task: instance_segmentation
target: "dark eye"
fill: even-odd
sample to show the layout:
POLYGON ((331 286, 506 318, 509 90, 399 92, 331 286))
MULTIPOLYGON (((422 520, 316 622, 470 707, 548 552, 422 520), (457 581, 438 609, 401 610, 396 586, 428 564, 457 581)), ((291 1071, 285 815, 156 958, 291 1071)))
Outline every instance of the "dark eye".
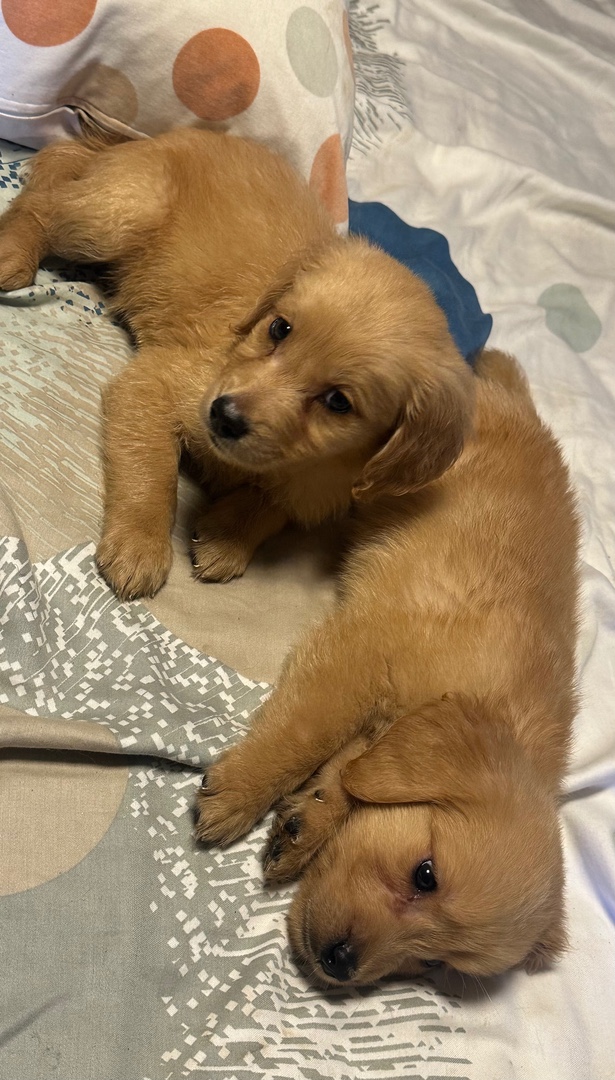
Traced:
POLYGON ((326 408, 333 412, 340 413, 346 413, 352 410, 351 402, 348 399, 342 392, 336 389, 332 389, 325 393, 321 399, 326 408))
POLYGON ((437 968, 442 966, 442 961, 438 960, 423 960, 424 965, 428 968, 437 968))
POLYGON ((417 889, 422 892, 429 892, 437 889, 437 882, 433 866, 432 860, 425 860, 417 867, 414 873, 414 884, 417 889))
POLYGON ((290 333, 293 327, 282 317, 278 317, 269 325, 269 335, 273 341, 279 342, 286 338, 290 333))

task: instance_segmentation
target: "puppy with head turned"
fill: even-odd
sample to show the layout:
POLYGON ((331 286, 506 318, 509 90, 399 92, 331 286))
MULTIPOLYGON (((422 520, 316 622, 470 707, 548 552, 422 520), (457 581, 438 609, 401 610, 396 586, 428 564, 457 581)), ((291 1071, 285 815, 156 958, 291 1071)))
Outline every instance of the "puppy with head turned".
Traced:
POLYGON ((111 265, 115 287, 114 304, 130 328, 137 345, 136 356, 104 393, 104 522, 96 559, 103 575, 122 600, 154 595, 167 580, 172 558, 170 534, 175 516, 179 458, 186 453, 213 500, 195 523, 192 557, 197 578, 223 582, 243 573, 257 547, 291 520, 309 526, 348 509, 351 501, 418 488, 441 474, 459 453, 472 413, 473 381, 448 332, 446 319, 426 285, 399 263, 361 239, 341 239, 318 198, 280 157, 253 143, 227 135, 184 129, 146 141, 108 145, 99 137, 49 147, 36 156, 28 184, 0 220, 0 289, 31 284, 39 262, 48 254, 111 265))

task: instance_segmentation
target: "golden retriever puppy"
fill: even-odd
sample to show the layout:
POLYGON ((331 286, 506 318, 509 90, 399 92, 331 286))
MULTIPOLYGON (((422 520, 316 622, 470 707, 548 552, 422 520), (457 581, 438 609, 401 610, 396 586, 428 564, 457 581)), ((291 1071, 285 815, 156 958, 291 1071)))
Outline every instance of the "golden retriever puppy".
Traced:
POLYGON ((198 795, 198 837, 227 844, 247 830, 281 797, 287 796, 273 828, 264 863, 269 881, 295 877, 307 865, 289 915, 290 938, 298 958, 322 983, 366 983, 392 973, 414 975, 439 962, 481 977, 524 963, 529 969, 557 956, 565 945, 562 902, 563 874, 558 805, 576 700, 574 667, 578 580, 578 521, 568 475, 557 443, 536 414, 523 376, 512 359, 492 350, 478 359, 476 425, 455 465, 420 493, 383 499, 357 509, 357 537, 349 555, 339 604, 291 656, 277 689, 260 710, 247 736, 209 767, 198 795))
POLYGON ((186 451, 216 502, 197 520, 192 550, 196 577, 220 582, 242 574, 257 547, 291 520, 308 525, 345 510, 354 496, 415 490, 443 473, 459 454, 472 411, 472 377, 450 337, 445 317, 425 285, 400 264, 360 239, 341 239, 317 197, 282 159, 254 143, 218 133, 183 129, 148 141, 110 145, 93 139, 53 146, 36 155, 29 182, 0 221, 0 289, 28 286, 46 254, 111 264, 115 281, 115 309, 122 314, 137 341, 137 356, 104 392, 104 523, 96 558, 102 574, 122 599, 155 594, 167 579, 172 557, 170 535, 175 513, 179 458, 186 451))

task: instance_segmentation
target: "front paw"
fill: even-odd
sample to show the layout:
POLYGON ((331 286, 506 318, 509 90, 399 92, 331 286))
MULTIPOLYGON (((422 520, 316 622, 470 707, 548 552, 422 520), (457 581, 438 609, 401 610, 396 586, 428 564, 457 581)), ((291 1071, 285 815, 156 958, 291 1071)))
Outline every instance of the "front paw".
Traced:
POLYGON ((193 537, 190 549, 195 578, 204 582, 212 582, 223 583, 243 575, 250 561, 250 554, 245 551, 240 544, 227 537, 208 536, 205 532, 197 532, 193 537))
POLYGON ((340 828, 352 811, 354 803, 341 783, 341 771, 347 762, 362 753, 366 746, 365 739, 356 739, 336 754, 295 794, 284 800, 272 825, 263 859, 263 866, 265 882, 271 884, 292 880, 297 877, 335 830, 340 828))
MULTIPOLYGON (((326 838, 326 833, 319 827, 317 806, 316 815, 310 814, 310 806, 303 792, 298 795, 286 800, 272 824, 263 858, 263 867, 264 879, 267 884, 274 884, 292 880, 298 876, 326 838)), ((310 794, 309 800, 314 803, 319 796, 317 791, 310 794)))
POLYGON ((220 761, 208 768, 196 797, 197 820, 195 827, 195 835, 199 840, 224 846, 231 843, 249 831, 268 810, 270 802, 265 794, 258 794, 251 772, 244 772, 240 764, 234 767, 235 750, 226 752, 220 761))
POLYGON ((271 827, 263 859, 264 880, 268 884, 275 884, 292 880, 298 877, 307 864, 321 847, 335 828, 342 824, 349 811, 347 799, 331 788, 326 789, 318 778, 284 802, 271 827))
POLYGON ((120 600, 133 600, 143 597, 153 597, 166 582, 172 563, 172 547, 169 535, 129 527, 113 527, 105 530, 96 552, 96 560, 100 573, 116 594, 120 600))
POLYGON ((37 255, 28 248, 26 235, 22 236, 14 227, 5 229, 0 236, 0 291, 11 291, 30 286, 34 282, 38 265, 37 255))

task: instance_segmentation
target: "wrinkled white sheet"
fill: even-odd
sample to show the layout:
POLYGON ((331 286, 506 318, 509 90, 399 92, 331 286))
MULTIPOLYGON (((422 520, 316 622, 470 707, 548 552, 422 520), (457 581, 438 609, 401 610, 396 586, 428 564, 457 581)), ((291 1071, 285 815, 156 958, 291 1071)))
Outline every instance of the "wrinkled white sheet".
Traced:
POLYGON ((579 652, 582 697, 563 814, 568 873, 570 952, 552 972, 531 977, 517 972, 465 1004, 465 1033, 457 1035, 459 1055, 471 1059, 473 1080, 614 1080, 615 1071, 615 152, 615 8, 605 0, 381 0, 377 13, 390 22, 379 34, 380 49, 405 60, 403 79, 412 121, 388 124, 378 152, 351 155, 349 189, 352 198, 383 200, 411 224, 434 228, 448 236, 454 261, 476 288, 483 308, 495 317, 491 342, 517 355, 527 371, 538 406, 563 443, 578 492, 584 521, 583 562, 583 620, 579 652))

